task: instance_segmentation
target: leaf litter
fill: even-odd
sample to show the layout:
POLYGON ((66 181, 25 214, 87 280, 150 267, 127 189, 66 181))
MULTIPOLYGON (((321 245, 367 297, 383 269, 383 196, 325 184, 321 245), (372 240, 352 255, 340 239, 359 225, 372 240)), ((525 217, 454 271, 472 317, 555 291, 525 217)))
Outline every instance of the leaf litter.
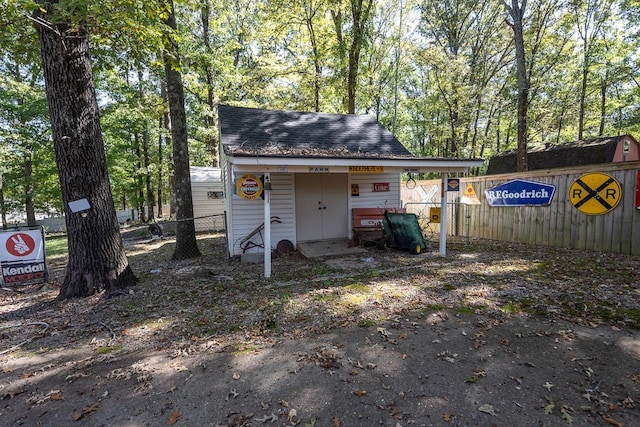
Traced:
MULTIPOLYGON (((369 249, 374 262, 359 262, 360 258, 305 259, 296 253, 275 255, 272 280, 262 279, 261 268, 224 259, 224 243, 221 234, 199 240, 204 256, 196 260, 170 261, 171 241, 128 242, 130 263, 141 279, 140 284, 114 299, 98 295, 81 300, 55 301, 59 284, 29 285, 2 291, 0 311, 1 398, 5 403, 0 413, 11 424, 33 424, 42 419, 54 426, 90 417, 93 423, 154 425, 179 423, 225 425, 309 425, 430 424, 439 418, 449 425, 524 424, 585 424, 630 425, 640 422, 638 411, 640 372, 636 367, 640 354, 637 329, 640 325, 638 270, 640 258, 479 240, 450 240, 447 258, 427 252, 415 257, 401 251, 369 249), (289 402, 274 408, 270 402, 289 402)), ((61 281, 63 264, 53 276, 61 281)))

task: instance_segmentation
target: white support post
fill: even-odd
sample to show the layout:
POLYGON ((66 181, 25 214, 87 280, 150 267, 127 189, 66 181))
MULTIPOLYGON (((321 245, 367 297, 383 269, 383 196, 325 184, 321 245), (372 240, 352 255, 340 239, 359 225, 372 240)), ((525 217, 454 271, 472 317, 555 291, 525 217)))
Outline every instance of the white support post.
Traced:
POLYGON ((264 278, 271 278, 271 206, 270 201, 271 191, 270 174, 265 172, 263 186, 264 198, 264 278))
POLYGON ((447 178, 448 174, 444 172, 440 175, 442 176, 441 189, 441 203, 440 226, 439 255, 446 256, 446 243, 447 221, 447 178))

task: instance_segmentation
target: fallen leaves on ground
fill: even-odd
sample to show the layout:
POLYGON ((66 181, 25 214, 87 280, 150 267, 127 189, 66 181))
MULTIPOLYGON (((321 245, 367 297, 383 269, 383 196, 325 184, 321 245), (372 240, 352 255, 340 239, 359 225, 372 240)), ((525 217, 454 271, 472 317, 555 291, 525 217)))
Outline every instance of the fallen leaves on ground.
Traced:
POLYGON ((82 411, 73 415, 72 419, 75 421, 79 421, 84 418, 91 415, 99 409, 100 406, 97 402, 96 404, 90 405, 83 407, 82 411))
MULTIPOLYGON (((469 349, 483 351, 490 342, 492 325, 512 315, 541 315, 553 319, 563 319, 592 328, 609 321, 614 332, 630 327, 640 327, 640 311, 637 306, 638 257, 486 241, 449 240, 447 259, 426 253, 414 258, 401 251, 371 251, 375 266, 356 257, 333 260, 307 259, 296 253, 274 256, 271 281, 234 259, 222 261, 225 247, 223 235, 213 235, 200 240, 203 256, 192 260, 172 261, 170 247, 160 242, 134 242, 127 245, 131 266, 141 279, 139 284, 118 297, 108 298, 98 295, 83 299, 57 302, 56 298, 64 265, 54 266, 53 284, 24 286, 22 293, 0 294, 0 328, 23 324, 22 331, 1 336, 3 348, 45 352, 71 345, 89 349, 91 356, 73 364, 74 372, 66 377, 65 382, 81 381, 96 365, 112 363, 123 348, 132 353, 139 349, 172 352, 175 372, 189 372, 188 365, 178 361, 203 352, 249 353, 274 344, 279 339, 301 339, 344 327, 374 327, 369 343, 393 348, 412 343, 413 331, 408 323, 400 332, 401 322, 412 314, 427 314, 424 321, 434 327, 448 320, 448 311, 482 314, 489 320, 481 325, 465 325, 460 334, 469 340, 469 349), (28 325, 48 325, 46 330, 28 325), (161 267, 163 274, 151 273, 161 267)), ((154 377, 142 364, 109 368, 104 380, 132 388, 128 380, 137 384, 135 392, 144 392, 154 377)), ((336 350, 328 345, 300 354, 299 362, 312 364, 328 371, 341 370, 344 360, 336 350)), ((355 381, 381 370, 371 372, 377 365, 353 360, 345 375, 355 381)), ((608 399, 595 391, 582 391, 589 406, 613 413, 608 399)), ((575 417, 574 410, 549 400, 543 411, 559 415, 569 425, 575 417)), ((568 329, 551 333, 539 331, 540 337, 562 344, 572 342, 575 333, 568 329)), ((441 366, 463 362, 464 356, 443 348, 434 362, 441 366)), ((33 405, 62 399, 62 393, 30 395, 33 405)), ((527 332, 499 341, 501 351, 510 352, 527 332)), ((21 376, 25 383, 40 375, 40 371, 5 371, 8 375, 21 376)), ((476 369, 465 387, 476 387, 486 372, 476 369)), ((2 399, 12 399, 30 389, 21 386, 3 393, 2 399)), ((589 365, 578 366, 587 380, 597 375, 589 365)), ((404 350, 396 352, 401 363, 417 356, 404 350)), ((240 387, 230 389, 225 400, 236 400, 242 391, 240 387)), ((97 409, 97 404, 84 407, 78 419, 88 416, 97 409)), ((631 397, 612 402, 620 407, 634 407, 631 397)), ((240 425, 250 419, 237 414, 230 424, 240 425)), ((299 419, 289 413, 278 412, 291 423, 299 419)), ((446 337, 440 336, 432 344, 446 346, 446 337)), ((608 424, 617 425, 613 415, 602 416, 608 424)), ((541 385, 551 394, 555 386, 548 381, 541 385)), ((352 393, 358 397, 366 396, 367 390, 361 388, 352 393)), ((628 378, 634 382, 640 380, 640 373, 635 372, 628 378)), ((334 427, 342 425, 337 415, 330 421, 334 427)), ((263 423, 270 422, 276 414, 266 414, 263 423)), ((232 378, 242 384, 240 373, 235 371, 232 378)), ((445 414, 442 419, 448 423, 453 415, 445 414)), ((519 387, 524 380, 512 377, 519 387)), ((390 389, 381 382, 381 389, 390 389)))
POLYGON ((180 412, 177 408, 171 415, 168 420, 168 424, 171 425, 173 425, 177 423, 177 422, 180 418, 180 412))

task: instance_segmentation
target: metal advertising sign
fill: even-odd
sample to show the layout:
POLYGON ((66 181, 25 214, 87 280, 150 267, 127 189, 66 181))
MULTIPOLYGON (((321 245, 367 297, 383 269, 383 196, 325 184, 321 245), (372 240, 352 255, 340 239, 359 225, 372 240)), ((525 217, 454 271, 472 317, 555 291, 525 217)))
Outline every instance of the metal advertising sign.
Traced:
POLYGON ((260 198, 262 194, 263 190, 263 185, 262 181, 259 177, 252 175, 244 175, 237 178, 236 189, 238 195, 243 198, 251 200, 260 198))
POLYGON ((17 284, 25 282, 36 282, 48 280, 48 272, 46 266, 45 258, 44 241, 42 229, 36 230, 13 230, 0 232, 0 265, 2 272, 2 279, 5 284, 17 284))
POLYGON ((602 173, 590 173, 581 176, 574 181, 570 187, 569 192, 569 200, 574 207, 583 213, 590 215, 598 215, 606 213, 614 209, 618 204, 622 196, 622 189, 620 183, 612 176, 602 173))
POLYGON ((485 191, 485 197, 490 206, 546 206, 550 205, 556 190, 556 186, 549 184, 543 184, 536 182, 516 179, 486 190, 485 191))
POLYGON ((460 180, 456 178, 448 178, 447 181, 447 191, 450 192, 459 191, 460 187, 460 180))
POLYGON ((481 203, 472 185, 468 184, 466 189, 463 195, 460 200, 460 203, 468 205, 480 205, 481 203))
POLYGON ((349 166, 349 173, 355 174, 358 173, 384 173, 384 166, 349 166))
POLYGON ((373 186, 373 192, 389 192, 390 190, 390 184, 387 182, 383 183, 374 183, 373 186))
POLYGON ((441 213, 441 208, 439 207, 432 207, 429 209, 429 213, 430 223, 440 223, 441 213))

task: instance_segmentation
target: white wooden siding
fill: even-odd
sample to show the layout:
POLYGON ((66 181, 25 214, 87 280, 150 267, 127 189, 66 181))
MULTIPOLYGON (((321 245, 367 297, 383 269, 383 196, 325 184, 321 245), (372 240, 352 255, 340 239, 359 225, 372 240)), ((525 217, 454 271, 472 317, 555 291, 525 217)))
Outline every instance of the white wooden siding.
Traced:
POLYGON ((359 184, 359 196, 350 196, 350 209, 355 208, 394 208, 401 207, 400 176, 398 173, 385 173, 381 174, 350 174, 350 184, 359 184), (374 192, 373 187, 374 183, 389 183, 389 192, 374 192))
MULTIPOLYGON (((293 190, 293 174, 271 174, 271 181, 273 189, 271 193, 271 216, 276 216, 280 218, 281 223, 271 223, 271 238, 270 247, 274 249, 279 241, 286 239, 295 244, 295 220, 293 190)), ((233 215, 228 215, 229 239, 231 249, 229 253, 233 256, 242 254, 243 250, 240 245, 242 240, 264 222, 264 200, 260 198, 255 200, 248 200, 230 192, 228 197, 233 215)), ((263 252, 263 248, 253 247, 246 252, 263 252)), ((263 244, 260 236, 256 235, 252 240, 256 243, 263 244)))
MULTIPOLYGON (((233 177, 229 175, 231 167, 222 167, 222 178, 225 182, 227 219, 227 230, 230 256, 242 255, 243 251, 240 245, 241 241, 254 230, 264 222, 264 202, 262 198, 255 200, 247 200, 238 196, 235 192, 233 177)), ((271 216, 279 216, 281 223, 272 223, 270 245, 273 250, 281 240, 288 240, 297 246, 296 235, 295 189, 293 173, 271 173, 272 188, 271 195, 271 216)), ((351 220, 351 208, 358 207, 377 207, 383 209, 387 207, 401 207, 400 186, 400 177, 398 173, 385 173, 383 174, 358 174, 350 175, 350 183, 359 183, 360 195, 356 197, 349 194, 349 223, 351 220), (373 183, 389 183, 389 192, 373 192, 373 183)), ((263 248, 256 247, 248 250, 248 252, 263 252, 263 248)), ((262 244, 260 237, 256 235, 252 241, 262 244)), ((349 224, 349 233, 351 233, 351 224, 349 224)))

